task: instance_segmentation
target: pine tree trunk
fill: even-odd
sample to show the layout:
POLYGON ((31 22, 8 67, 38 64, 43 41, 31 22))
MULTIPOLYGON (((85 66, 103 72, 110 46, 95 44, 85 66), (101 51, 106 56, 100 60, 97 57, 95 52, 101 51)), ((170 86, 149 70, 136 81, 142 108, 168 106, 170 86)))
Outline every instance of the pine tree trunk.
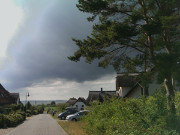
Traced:
POLYGON ((167 108, 170 112, 171 114, 175 114, 176 113, 174 101, 175 100, 175 96, 172 81, 171 83, 172 78, 171 80, 169 76, 168 80, 167 78, 164 79, 164 83, 166 91, 167 103, 167 108))

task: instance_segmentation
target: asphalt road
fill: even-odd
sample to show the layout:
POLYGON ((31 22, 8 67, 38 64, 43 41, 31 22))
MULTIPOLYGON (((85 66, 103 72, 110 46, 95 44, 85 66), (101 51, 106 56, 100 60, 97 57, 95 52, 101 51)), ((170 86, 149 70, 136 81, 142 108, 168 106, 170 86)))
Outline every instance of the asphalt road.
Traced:
POLYGON ((9 133, 6 135, 67 135, 67 134, 60 126, 50 115, 46 114, 41 114, 39 115, 38 115, 31 117, 28 119, 22 124, 17 127, 9 133))

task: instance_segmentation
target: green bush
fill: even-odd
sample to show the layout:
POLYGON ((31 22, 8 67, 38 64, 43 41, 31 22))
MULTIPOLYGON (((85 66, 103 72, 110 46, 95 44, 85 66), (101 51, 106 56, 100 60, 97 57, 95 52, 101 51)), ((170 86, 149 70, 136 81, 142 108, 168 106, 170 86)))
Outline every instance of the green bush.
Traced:
POLYGON ((28 108, 27 108, 26 112, 26 116, 30 117, 30 116, 34 115, 41 114, 44 112, 44 105, 41 105, 37 106, 31 106, 28 108))
POLYGON ((26 110, 26 116, 28 117, 32 116, 32 111, 30 110, 26 110))
POLYGON ((180 115, 180 92, 176 92, 175 95, 175 101, 176 113, 179 117, 180 115))
POLYGON ((19 124, 24 121, 24 119, 23 115, 19 114, 9 114, 11 115, 6 115, 6 120, 8 128, 9 127, 14 127, 18 125, 19 124))
POLYGON ((0 114, 0 128, 3 128, 4 124, 4 115, 2 114, 0 114))
POLYGON ((56 105, 57 107, 57 111, 59 112, 61 112, 65 111, 65 108, 70 106, 66 103, 60 103, 56 105))
POLYGON ((25 118, 22 114, 18 113, 16 113, 14 114, 6 115, 0 114, 0 128, 9 127, 14 127, 21 123, 25 120, 25 118))
POLYGON ((141 135, 139 134, 148 135, 178 135, 179 131, 179 129, 178 125, 180 125, 180 117, 178 114, 173 116, 169 114, 167 109, 166 108, 166 98, 163 92, 159 92, 151 96, 147 99, 146 99, 142 97, 138 99, 131 98, 127 99, 114 99, 109 102, 109 100, 99 105, 97 104, 92 105, 92 111, 85 118, 86 124, 87 122, 86 130, 87 134, 92 135, 141 135))
POLYGON ((40 114, 42 114, 44 111, 44 105, 39 105, 41 106, 37 106, 38 112, 40 114))
POLYGON ((7 105, 0 107, 0 113, 5 114, 10 114, 15 113, 20 111, 24 111, 24 106, 21 104, 15 105, 17 104, 10 104, 12 105, 7 105))
POLYGON ((43 113, 44 109, 44 106, 30 106, 29 104, 29 109, 26 110, 26 115, 25 114, 24 110, 24 106, 20 104, 21 105, 16 105, 12 104, 14 105, 8 105, 0 108, 0 111, 4 113, 2 114, 0 114, 0 128, 8 127, 12 127, 16 126, 25 120, 25 119, 27 115, 27 117, 41 113, 43 113))

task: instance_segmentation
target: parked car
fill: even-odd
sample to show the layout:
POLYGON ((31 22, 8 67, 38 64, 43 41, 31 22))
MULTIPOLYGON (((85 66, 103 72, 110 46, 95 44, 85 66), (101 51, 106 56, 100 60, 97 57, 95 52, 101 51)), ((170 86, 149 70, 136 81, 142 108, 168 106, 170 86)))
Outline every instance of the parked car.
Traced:
POLYGON ((77 107, 66 107, 65 110, 71 110, 69 111, 73 110, 77 110, 78 111, 77 107))
POLYGON ((67 110, 67 111, 60 113, 57 117, 61 119, 61 120, 65 120, 67 116, 75 113, 79 111, 76 110, 67 110))
POLYGON ((75 121, 80 120, 81 116, 82 118, 83 116, 88 114, 90 112, 87 110, 84 110, 80 111, 74 114, 70 115, 69 114, 66 118, 66 120, 72 121, 75 121))

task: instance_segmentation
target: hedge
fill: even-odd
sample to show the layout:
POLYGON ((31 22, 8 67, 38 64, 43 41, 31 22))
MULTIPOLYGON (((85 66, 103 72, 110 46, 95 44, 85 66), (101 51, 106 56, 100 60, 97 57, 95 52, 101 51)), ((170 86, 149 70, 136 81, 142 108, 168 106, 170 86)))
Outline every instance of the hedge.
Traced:
POLYGON ((105 101, 104 103, 100 104, 101 105, 97 104, 92 105, 92 108, 90 112, 85 118, 86 126, 86 131, 88 135, 144 135, 179 135, 180 133, 180 127, 179 129, 180 121, 180 111, 179 107, 180 107, 179 103, 180 99, 180 94, 178 91, 176 94, 176 102, 175 100, 176 107, 176 111, 177 111, 176 115, 171 115, 169 114, 167 109, 166 108, 166 97, 163 92, 158 92, 160 93, 157 93, 152 96, 150 96, 146 99, 142 97, 143 98, 135 99, 131 98, 127 99, 116 99, 105 101))
POLYGON ((0 114, 0 128, 13 127, 14 127, 21 123, 25 120, 24 114, 22 113, 17 113, 13 114, 7 115, 0 114))
POLYGON ((37 115, 38 114, 43 113, 44 109, 44 106, 43 105, 39 106, 34 106, 28 107, 30 108, 26 110, 26 114, 25 115, 24 108, 22 105, 7 105, 9 106, 0 107, 0 128, 13 127, 14 127, 21 123, 25 120, 26 116, 28 117, 33 115, 37 115))

